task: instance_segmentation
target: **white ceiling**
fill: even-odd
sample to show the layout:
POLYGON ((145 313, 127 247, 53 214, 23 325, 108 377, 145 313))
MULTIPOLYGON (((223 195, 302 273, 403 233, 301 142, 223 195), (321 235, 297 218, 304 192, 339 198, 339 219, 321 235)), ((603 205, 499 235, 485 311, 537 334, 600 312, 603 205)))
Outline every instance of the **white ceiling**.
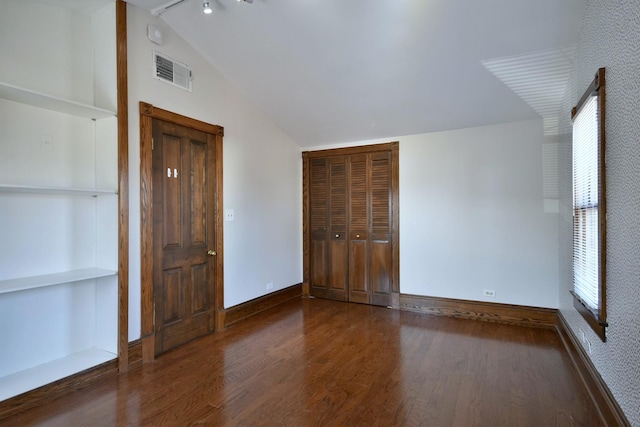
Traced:
MULTIPOLYGON (((201 0, 190 0, 163 14, 162 18, 180 35, 190 43, 227 78, 250 98, 301 147, 307 147, 454 129, 540 117, 541 107, 529 105, 510 88, 509 80, 491 72, 487 64, 510 63, 509 58, 554 57, 555 61, 532 64, 517 59, 516 76, 531 76, 540 95, 544 97, 546 91, 543 76, 553 71, 558 55, 570 61, 572 55, 565 55, 575 44, 587 0, 254 0, 253 4, 239 3, 234 0, 212 0, 213 15, 203 15, 201 0)), ((132 4, 148 10, 166 4, 168 0, 126 0, 132 4)), ((555 72, 554 84, 563 78, 555 72)))

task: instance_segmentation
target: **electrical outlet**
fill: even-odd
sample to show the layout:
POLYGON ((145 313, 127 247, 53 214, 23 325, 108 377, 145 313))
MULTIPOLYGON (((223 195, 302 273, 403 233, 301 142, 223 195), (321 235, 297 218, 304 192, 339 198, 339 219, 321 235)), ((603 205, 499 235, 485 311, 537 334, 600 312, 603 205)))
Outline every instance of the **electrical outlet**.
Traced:
POLYGON ((590 355, 592 354, 592 348, 591 343, 587 338, 586 340, 586 345, 589 356, 590 355))
POLYGON ((225 210, 225 221, 234 221, 234 210, 232 209, 229 209, 225 210))
POLYGON ((53 147, 54 137, 51 135, 43 135, 42 138, 41 142, 41 146, 44 151, 49 151, 49 152, 53 151, 53 147))
POLYGON ((274 283, 267 283, 266 285, 266 289, 268 290, 272 290, 274 285, 272 284, 274 283))
POLYGON ((484 296, 487 297, 495 298, 495 290, 491 290, 485 289, 484 292, 484 296))

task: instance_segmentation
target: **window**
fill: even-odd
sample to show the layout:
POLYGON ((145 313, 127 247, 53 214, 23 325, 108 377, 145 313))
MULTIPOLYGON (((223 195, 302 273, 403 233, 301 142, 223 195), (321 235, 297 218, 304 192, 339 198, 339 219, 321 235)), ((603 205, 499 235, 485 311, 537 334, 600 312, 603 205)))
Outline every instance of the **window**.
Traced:
POLYGON ((606 317, 605 254, 606 219, 605 200, 605 163, 604 159, 605 133, 605 69, 601 68, 577 105, 572 109, 573 131, 573 287, 574 305, 604 342, 605 340, 606 317))

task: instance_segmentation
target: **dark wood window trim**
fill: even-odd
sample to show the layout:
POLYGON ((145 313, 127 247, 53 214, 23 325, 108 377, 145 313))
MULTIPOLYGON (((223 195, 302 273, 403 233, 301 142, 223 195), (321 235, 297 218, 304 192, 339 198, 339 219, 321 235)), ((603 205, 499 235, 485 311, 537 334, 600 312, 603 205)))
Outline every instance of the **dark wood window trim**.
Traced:
MULTIPOLYGON (((595 93, 598 97, 598 122, 599 152, 600 160, 598 171, 600 182, 598 208, 599 259, 599 276, 598 280, 599 304, 596 310, 588 306, 575 292, 571 291, 574 301, 574 306, 602 341, 606 342, 606 327, 608 326, 606 312, 606 206, 605 141, 606 102, 605 91, 605 68, 600 68, 589 86, 577 104, 571 111, 572 121, 588 99, 595 93)), ((576 214, 574 207, 574 219, 576 214)))

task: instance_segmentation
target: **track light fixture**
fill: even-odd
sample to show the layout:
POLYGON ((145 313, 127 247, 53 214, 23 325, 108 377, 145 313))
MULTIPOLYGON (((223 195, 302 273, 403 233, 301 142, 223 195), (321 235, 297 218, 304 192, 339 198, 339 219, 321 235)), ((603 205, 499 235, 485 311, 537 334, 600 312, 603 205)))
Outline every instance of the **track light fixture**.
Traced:
MULTIPOLYGON (((212 14, 213 10, 208 0, 203 0, 203 13, 206 14, 212 14)), ((239 2, 244 2, 252 4, 254 0, 236 0, 239 2)), ((182 2, 187 0, 179 0, 179 2, 182 2)))

